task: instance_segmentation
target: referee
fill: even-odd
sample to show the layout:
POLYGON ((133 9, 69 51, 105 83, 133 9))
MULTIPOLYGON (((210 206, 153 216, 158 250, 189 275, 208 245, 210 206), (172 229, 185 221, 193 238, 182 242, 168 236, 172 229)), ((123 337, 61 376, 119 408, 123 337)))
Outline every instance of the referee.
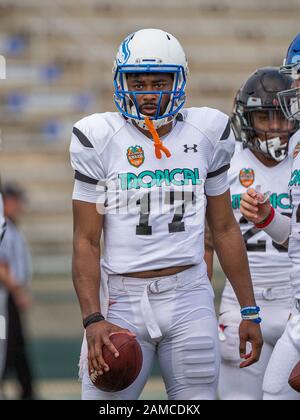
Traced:
POLYGON ((0 347, 0 365, 4 363, 4 367, 1 374, 1 365, 0 370, 1 377, 0 384, 3 382, 7 375, 11 371, 15 373, 21 388, 20 399, 34 399, 31 370, 26 351, 26 345, 22 322, 22 313, 29 307, 30 301, 28 292, 28 288, 32 275, 30 254, 25 240, 18 227, 20 221, 24 212, 25 206, 25 196, 23 191, 16 185, 8 185, 3 188, 4 213, 6 220, 6 231, 0 249, 0 298, 0 312, 6 313, 7 324, 6 339, 6 343, 0 347))

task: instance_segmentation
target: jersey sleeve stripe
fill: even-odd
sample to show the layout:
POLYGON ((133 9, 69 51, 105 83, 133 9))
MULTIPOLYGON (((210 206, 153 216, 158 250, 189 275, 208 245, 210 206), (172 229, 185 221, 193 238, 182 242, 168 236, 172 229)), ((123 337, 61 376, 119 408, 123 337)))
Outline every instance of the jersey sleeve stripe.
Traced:
POLYGON ((221 167, 215 171, 211 172, 207 174, 207 178, 211 178, 217 176, 226 171, 230 168, 230 164, 226 164, 228 165, 225 165, 221 167))
POLYGON ((231 127, 230 119, 228 119, 228 122, 224 131, 220 139, 220 140, 224 140, 228 139, 229 135, 230 135, 230 131, 231 127))
POLYGON ((83 174, 76 170, 75 171, 75 176, 74 176, 76 180, 77 180, 91 184, 96 185, 98 184, 98 180, 91 178, 83 174))
POLYGON ((6 230, 7 224, 5 220, 2 227, 2 233, 0 237, 0 243, 1 243, 4 237, 6 230))
POLYGON ((93 146, 91 142, 88 139, 77 127, 73 127, 73 133, 78 139, 82 145, 89 148, 93 148, 93 146))

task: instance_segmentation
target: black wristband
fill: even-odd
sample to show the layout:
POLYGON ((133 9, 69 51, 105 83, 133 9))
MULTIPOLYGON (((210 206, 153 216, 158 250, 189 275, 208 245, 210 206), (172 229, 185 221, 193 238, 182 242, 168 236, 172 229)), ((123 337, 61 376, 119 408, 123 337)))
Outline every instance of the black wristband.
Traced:
POLYGON ((83 325, 85 329, 91 324, 94 323, 105 320, 105 318, 100 312, 96 312, 86 317, 83 321, 83 325))

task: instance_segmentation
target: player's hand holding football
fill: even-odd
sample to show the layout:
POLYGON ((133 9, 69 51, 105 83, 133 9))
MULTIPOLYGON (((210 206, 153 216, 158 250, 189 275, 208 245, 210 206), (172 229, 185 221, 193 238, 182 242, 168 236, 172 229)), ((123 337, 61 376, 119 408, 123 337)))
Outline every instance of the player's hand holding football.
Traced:
POLYGON ((105 372, 109 372, 109 367, 103 358, 102 349, 104 345, 112 352, 116 358, 120 355, 117 350, 110 340, 110 336, 114 333, 120 332, 129 334, 131 336, 135 337, 135 334, 126 329, 121 328, 116 325, 103 320, 89 325, 86 329, 86 335, 88 346, 88 358, 89 370, 90 374, 96 370, 100 376, 105 372))
POLYGON ((240 369, 251 365, 255 363, 259 360, 263 344, 263 341, 260 325, 248 320, 242 320, 239 327, 240 347, 239 345, 240 358, 245 359, 240 365, 240 369), (251 349, 250 353, 246 353, 246 342, 250 342, 252 348, 251 349))
POLYGON ((271 205, 269 200, 263 203, 264 195, 252 188, 249 188, 246 193, 242 194, 242 199, 240 205, 240 210, 244 217, 249 221, 255 224, 262 223, 269 216, 271 209, 271 205))

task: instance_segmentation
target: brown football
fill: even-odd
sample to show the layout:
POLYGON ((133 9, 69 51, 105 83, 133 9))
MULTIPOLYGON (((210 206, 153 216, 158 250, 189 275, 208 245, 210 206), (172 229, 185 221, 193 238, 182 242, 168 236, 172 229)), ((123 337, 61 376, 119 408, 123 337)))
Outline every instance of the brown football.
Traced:
POLYGON ((107 372, 100 376, 95 372, 90 375, 91 380, 96 387, 101 390, 107 392, 114 392, 122 390, 131 385, 137 377, 142 367, 143 357, 140 345, 135 338, 125 333, 115 333, 110 336, 111 341, 119 352, 119 357, 115 358, 105 345, 103 348, 103 357, 110 368, 109 372, 107 372))
POLYGON ((300 393, 300 361, 298 361, 296 365, 294 367, 289 377, 288 383, 294 390, 300 393))

